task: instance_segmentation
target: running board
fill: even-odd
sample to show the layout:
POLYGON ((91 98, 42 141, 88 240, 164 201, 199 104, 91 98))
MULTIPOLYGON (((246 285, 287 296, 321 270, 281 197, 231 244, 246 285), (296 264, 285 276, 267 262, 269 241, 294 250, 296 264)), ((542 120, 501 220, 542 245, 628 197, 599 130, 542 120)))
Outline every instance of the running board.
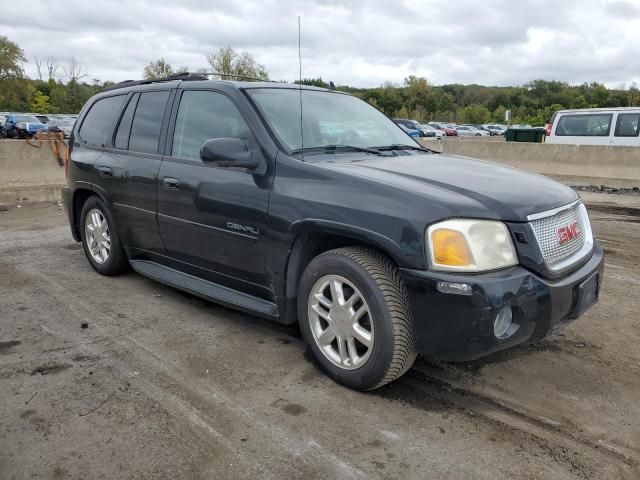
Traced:
POLYGON ((234 290, 154 262, 145 260, 131 260, 130 264, 135 271, 156 281, 192 294, 207 300, 222 304, 227 306, 274 319, 279 319, 279 312, 276 304, 260 298, 234 290))

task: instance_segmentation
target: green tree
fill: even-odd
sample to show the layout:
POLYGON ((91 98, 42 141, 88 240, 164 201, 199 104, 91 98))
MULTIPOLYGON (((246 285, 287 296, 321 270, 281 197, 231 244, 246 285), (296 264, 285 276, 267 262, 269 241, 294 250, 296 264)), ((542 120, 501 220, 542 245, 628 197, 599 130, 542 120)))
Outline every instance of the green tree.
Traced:
POLYGON ((443 93, 440 97, 438 101, 438 110, 441 111, 453 111, 454 109, 454 103, 452 95, 448 93, 443 93))
POLYGON ((476 104, 464 108, 462 112, 462 117, 465 123, 474 124, 483 124, 489 122, 491 114, 487 108, 481 105, 476 104))
POLYGON ((588 108, 588 104, 584 96, 585 95, 577 95, 573 100, 571 104, 571 108, 577 109, 588 108))
POLYGON ((171 65, 166 62, 164 58, 159 59, 151 62, 146 66, 144 67, 143 74, 143 78, 150 80, 154 79, 167 77, 173 74, 174 72, 171 65))
POLYGON ((298 84, 299 84, 324 88, 329 88, 330 84, 326 82, 320 77, 316 78, 304 78, 301 80, 297 80, 293 83, 298 84))
POLYGON ((24 71, 21 63, 28 61, 27 60, 21 47, 17 44, 11 41, 5 36, 0 36, 0 80, 10 78, 20 78, 24 76, 24 71))
POLYGON ((404 79, 405 91, 408 101, 408 108, 412 110, 419 106, 425 106, 430 91, 430 87, 426 79, 422 77, 417 77, 412 75, 404 79))
POLYGON ((268 73, 264 65, 258 63, 252 55, 247 52, 237 52, 229 46, 222 47, 214 54, 208 54, 206 57, 209 64, 213 70, 213 72, 220 73, 222 78, 229 79, 244 77, 256 78, 264 80, 268 80, 268 73))
POLYGON ((31 110, 35 112, 42 113, 51 113, 51 106, 49 102, 49 97, 39 90, 36 90, 31 101, 31 110))
POLYGON ((410 116, 406 106, 403 105, 398 111, 396 111, 394 116, 397 118, 408 119, 409 117, 410 116))
POLYGON ((503 105, 499 105, 494 111, 492 115, 492 121, 498 123, 504 123, 505 121, 506 108, 503 105))

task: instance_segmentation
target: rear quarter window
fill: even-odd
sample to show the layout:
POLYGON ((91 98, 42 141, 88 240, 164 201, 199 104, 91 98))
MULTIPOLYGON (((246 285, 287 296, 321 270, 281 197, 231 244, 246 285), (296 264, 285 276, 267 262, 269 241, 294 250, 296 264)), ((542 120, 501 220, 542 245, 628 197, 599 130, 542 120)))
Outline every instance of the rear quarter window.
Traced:
POLYGON ((636 137, 639 135, 640 125, 640 113, 627 113, 623 114, 619 114, 617 120, 616 126, 614 134, 617 137, 636 137))
POLYGON ((119 113, 126 95, 119 95, 117 96, 103 98, 95 102, 91 107, 84 119, 79 132, 79 136, 81 141, 89 145, 102 146, 106 144, 117 115, 119 113))
POLYGON ((558 136, 608 136, 611 130, 612 114, 577 114, 573 115, 569 114, 560 116, 555 133, 558 136))

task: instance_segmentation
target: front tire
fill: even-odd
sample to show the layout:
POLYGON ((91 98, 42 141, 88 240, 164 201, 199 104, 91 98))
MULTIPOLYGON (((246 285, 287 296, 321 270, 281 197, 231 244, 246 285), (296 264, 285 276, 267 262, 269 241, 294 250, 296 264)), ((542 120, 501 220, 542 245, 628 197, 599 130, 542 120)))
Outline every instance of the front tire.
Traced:
POLYGON ((128 266, 128 261, 117 234, 112 216, 108 207, 104 201, 96 196, 92 196, 87 199, 82 208, 80 218, 80 225, 81 239, 85 253, 92 267, 99 273, 106 276, 111 276, 119 274, 127 270, 128 266))
POLYGON ((360 247, 346 247, 323 253, 311 261, 302 275, 298 293, 298 319, 304 339, 322 369, 338 383, 357 390, 370 390, 378 388, 400 377, 412 366, 417 355, 414 331, 407 290, 397 268, 390 259, 377 250, 360 247))

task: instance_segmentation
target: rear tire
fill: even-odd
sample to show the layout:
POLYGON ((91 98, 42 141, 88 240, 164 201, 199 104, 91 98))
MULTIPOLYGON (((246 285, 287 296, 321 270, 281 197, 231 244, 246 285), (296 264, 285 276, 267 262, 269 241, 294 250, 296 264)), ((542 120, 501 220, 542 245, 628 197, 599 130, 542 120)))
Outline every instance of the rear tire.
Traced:
POLYGON ((120 242, 110 210, 104 201, 96 196, 90 196, 85 202, 82 208, 80 218, 80 227, 81 239, 85 254, 91 265, 100 275, 111 276, 122 273, 129 268, 128 260, 120 242))
POLYGON ((414 329, 407 290, 396 266, 390 259, 377 250, 363 247, 346 247, 323 253, 311 261, 302 275, 298 292, 298 318, 302 334, 310 350, 325 373, 340 384, 356 390, 374 390, 400 377, 413 365, 417 355, 414 329))

